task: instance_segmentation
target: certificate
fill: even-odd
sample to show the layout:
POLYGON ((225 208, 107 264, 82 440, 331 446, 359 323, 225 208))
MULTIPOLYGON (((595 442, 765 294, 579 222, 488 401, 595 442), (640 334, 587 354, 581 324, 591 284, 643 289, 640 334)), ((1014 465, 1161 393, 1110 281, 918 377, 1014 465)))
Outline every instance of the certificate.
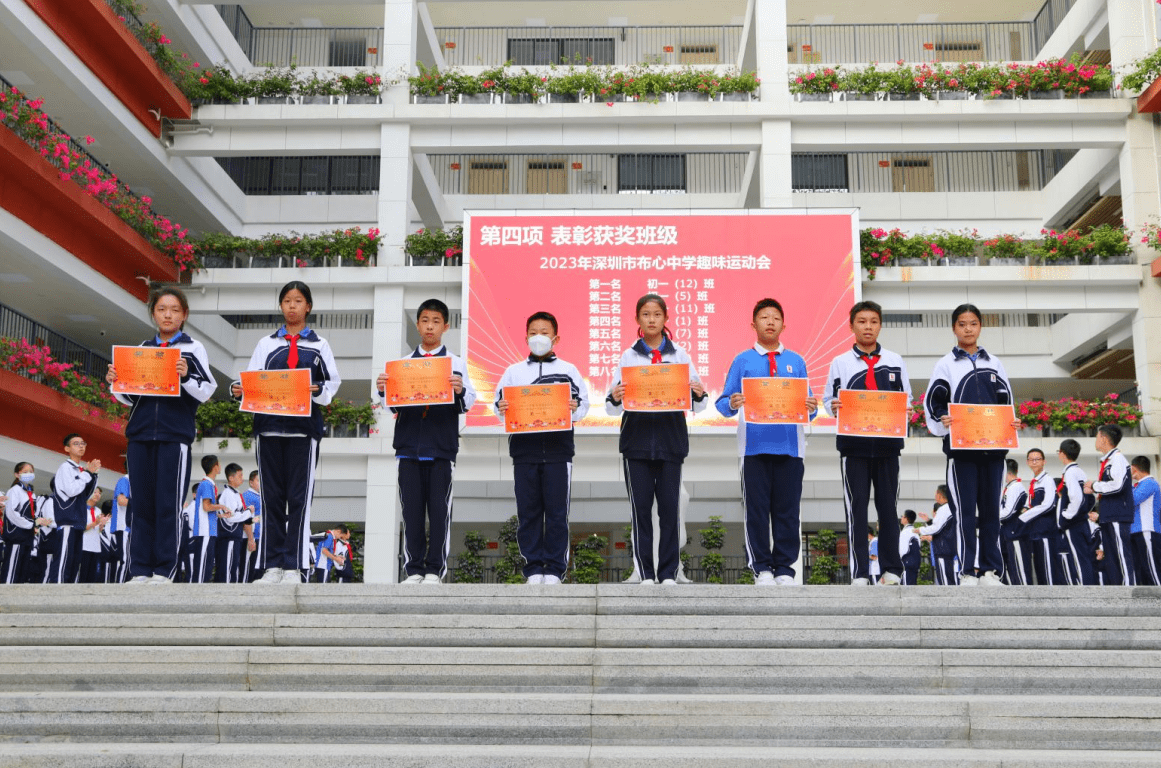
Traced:
POLYGON ((243 393, 240 410, 244 412, 282 416, 309 417, 312 413, 311 390, 311 371, 305 368, 299 369, 260 371, 246 371, 241 373, 241 382, 243 393))
POLYGON ((949 414, 952 418, 950 440, 951 448, 955 450, 1001 450, 1018 448, 1018 439, 1017 430, 1012 424, 1015 420, 1014 410, 1012 405, 956 404, 949 404, 949 414))
POLYGON ((742 393, 745 399, 743 407, 744 419, 745 423, 762 424, 805 424, 809 422, 809 413, 806 406, 808 387, 806 379, 793 377, 751 377, 742 379, 742 393))
POLYGON ((503 389, 503 399, 508 405, 504 415, 505 431, 514 434, 525 433, 566 431, 572 429, 571 386, 566 383, 554 383, 523 386, 510 386, 503 389))
POLYGON ((386 367, 385 404, 390 407, 427 406, 454 403, 454 390, 449 380, 452 375, 451 357, 445 356, 410 358, 387 362, 386 367))
POLYGON ((140 396, 140 395, 173 397, 180 396, 180 378, 177 372, 177 365, 181 352, 177 347, 160 348, 154 347, 113 346, 113 364, 118 379, 111 384, 111 391, 118 394, 140 396))
POLYGON ((636 366, 629 366, 621 368, 622 382, 625 387, 622 403, 625 411, 644 412, 667 412, 691 410, 692 400, 688 364, 671 363, 636 366))
POLYGON ((840 406, 837 416, 837 434, 842 436, 863 437, 883 437, 904 438, 907 434, 909 401, 906 392, 866 390, 844 390, 839 391, 840 406))

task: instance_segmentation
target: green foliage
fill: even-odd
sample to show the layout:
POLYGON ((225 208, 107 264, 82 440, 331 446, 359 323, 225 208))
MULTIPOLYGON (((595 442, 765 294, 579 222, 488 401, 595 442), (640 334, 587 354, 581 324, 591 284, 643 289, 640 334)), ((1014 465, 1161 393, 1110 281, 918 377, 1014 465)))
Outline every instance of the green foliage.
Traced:
POLYGON ((519 550, 517 539, 517 533, 519 526, 518 519, 514 514, 501 526, 498 537, 500 542, 504 547, 505 553, 495 567, 495 575, 498 583, 517 584, 524 583, 525 579, 522 570, 525 561, 519 550))
POLYGON ((450 259, 463 253, 463 229, 461 224, 451 228, 443 229, 435 229, 423 228, 405 238, 404 252, 411 257, 439 257, 450 259))
POLYGON ((595 584, 599 582, 601 569, 604 563, 602 552, 608 547, 608 538, 592 534, 576 545, 573 559, 572 582, 580 584, 595 584))
POLYGON ((735 583, 741 585, 753 585, 755 582, 755 577, 752 571, 748 568, 742 568, 738 575, 735 583))
POLYGON ((1146 56, 1133 62, 1129 65, 1132 69, 1122 77, 1120 87, 1129 91, 1142 91, 1161 76, 1161 48, 1157 48, 1146 56))
POLYGON ((365 233, 357 227, 313 234, 300 234, 293 231, 286 233, 269 233, 259 238, 249 238, 214 232, 207 233, 192 241, 198 265, 211 256, 226 259, 236 256, 244 267, 252 257, 262 258, 281 257, 287 260, 286 265, 300 268, 341 264, 347 266, 369 266, 374 264, 383 238, 377 228, 372 228, 365 233))
POLYGON ((821 529, 812 539, 812 550, 817 553, 814 557, 808 584, 831 584, 840 567, 839 563, 835 556, 838 537, 835 531, 827 529, 821 529))
POLYGON ((346 523, 347 526, 351 533, 350 540, 352 559, 353 583, 362 583, 364 580, 364 557, 363 557, 365 538, 365 531, 361 527, 357 527, 355 523, 346 523))
POLYGON ((460 73, 453 67, 442 70, 434 66, 428 67, 422 62, 417 62, 419 74, 408 77, 411 95, 434 96, 441 96, 458 93, 458 86, 460 73))
POLYGON ((701 559, 701 567, 705 574, 707 583, 723 584, 725 559, 719 551, 723 547, 727 528, 721 523, 721 516, 716 515, 709 518, 710 524, 708 528, 699 530, 700 544, 707 552, 701 559))
MULTIPOLYGON (((224 438, 236 437, 241 440, 243 449, 249 451, 252 444, 253 414, 239 411, 239 402, 232 400, 209 400, 199 405, 195 418, 197 430, 197 439, 203 439, 209 434, 215 434, 224 438)), ((225 449, 228 445, 227 439, 222 439, 218 444, 218 449, 225 449)))
POLYGON ((1123 227, 1119 227, 1108 224, 1103 224, 1090 231, 1089 236, 1091 244, 1089 250, 1090 255, 1103 258, 1117 257, 1132 254, 1132 247, 1130 233, 1123 227))
POLYGON ((269 66, 265 70, 249 79, 249 95, 256 97, 287 97, 297 93, 300 85, 296 65, 293 64, 284 68, 269 66))
POLYGON ((353 401, 336 398, 329 404, 320 408, 325 425, 334 428, 346 428, 371 427, 375 425, 377 412, 381 406, 374 403, 369 402, 355 404, 353 401))
POLYGON ((486 548, 488 541, 479 531, 469 531, 465 534, 464 541, 465 551, 457 557, 457 564, 453 570, 453 581, 457 583, 483 583, 483 558, 480 553, 486 548))
POLYGON ((337 85, 341 93, 348 95, 359 95, 378 96, 383 90, 384 86, 382 78, 378 73, 371 71, 359 71, 351 75, 340 74, 337 78, 337 85))

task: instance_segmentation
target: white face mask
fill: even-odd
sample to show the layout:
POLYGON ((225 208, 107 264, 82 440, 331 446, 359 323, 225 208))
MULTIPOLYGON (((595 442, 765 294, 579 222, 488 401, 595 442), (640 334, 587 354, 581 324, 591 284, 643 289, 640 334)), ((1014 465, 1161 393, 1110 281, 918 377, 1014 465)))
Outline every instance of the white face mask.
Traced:
POLYGON ((27 485, 35 482, 35 473, 23 473, 19 475, 20 482, 27 485))
POLYGON ((543 335, 535 335, 528 338, 528 346, 533 355, 540 357, 545 355, 552 350, 553 344, 550 337, 543 335))

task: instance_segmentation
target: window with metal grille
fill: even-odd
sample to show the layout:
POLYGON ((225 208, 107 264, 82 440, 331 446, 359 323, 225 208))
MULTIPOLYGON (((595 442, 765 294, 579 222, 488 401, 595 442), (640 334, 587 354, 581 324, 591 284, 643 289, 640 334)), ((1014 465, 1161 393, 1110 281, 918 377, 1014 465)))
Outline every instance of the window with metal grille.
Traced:
POLYGON ((686 192, 686 156, 682 154, 638 154, 636 155, 619 155, 618 160, 618 191, 622 193, 686 192))
POLYGON ((791 183, 793 191, 840 191, 845 192, 849 190, 847 154, 796 154, 792 156, 791 171, 791 183))
POLYGON ((615 44, 613 38, 517 38, 508 40, 508 59, 519 65, 545 65, 565 63, 590 64, 602 65, 615 63, 615 44))
POLYGON ((368 156, 258 157, 215 158, 218 163, 246 195, 333 195, 370 194, 378 191, 379 183, 380 155, 368 156))

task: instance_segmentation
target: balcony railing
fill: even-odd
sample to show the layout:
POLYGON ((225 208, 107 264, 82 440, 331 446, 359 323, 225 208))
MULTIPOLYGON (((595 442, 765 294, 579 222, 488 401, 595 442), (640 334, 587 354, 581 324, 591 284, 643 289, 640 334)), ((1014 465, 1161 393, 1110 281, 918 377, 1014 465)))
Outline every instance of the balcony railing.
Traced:
POLYGON ((76 371, 103 380, 107 371, 110 359, 75 341, 42 325, 31 318, 5 305, 0 304, 0 338, 25 339, 32 344, 49 347, 51 355, 56 361, 73 365, 76 371))
POLYGON ((262 157, 238 157, 216 158, 218 163, 246 195, 357 195, 377 193, 379 189, 380 155, 367 156, 262 157))
POLYGON ((497 66, 509 61, 524 66, 557 64, 628 65, 636 64, 689 65, 736 65, 739 56, 742 26, 733 25, 717 26, 652 26, 436 27, 435 32, 443 51, 444 58, 449 64, 497 66))
POLYGON ((573 194, 657 194, 737 193, 741 191, 748 156, 746 152, 718 153, 582 154, 441 154, 428 156, 440 187, 445 195, 573 194))
POLYGON ((217 9, 251 63, 258 65, 321 67, 375 67, 381 65, 384 30, 380 27, 326 27, 310 28, 288 27, 255 27, 240 6, 218 5, 217 9))
POLYGON ((1075 154, 1075 150, 1015 150, 1008 151, 796 153, 792 153, 792 190, 796 192, 842 192, 846 193, 1032 191, 1042 189, 1075 154))

